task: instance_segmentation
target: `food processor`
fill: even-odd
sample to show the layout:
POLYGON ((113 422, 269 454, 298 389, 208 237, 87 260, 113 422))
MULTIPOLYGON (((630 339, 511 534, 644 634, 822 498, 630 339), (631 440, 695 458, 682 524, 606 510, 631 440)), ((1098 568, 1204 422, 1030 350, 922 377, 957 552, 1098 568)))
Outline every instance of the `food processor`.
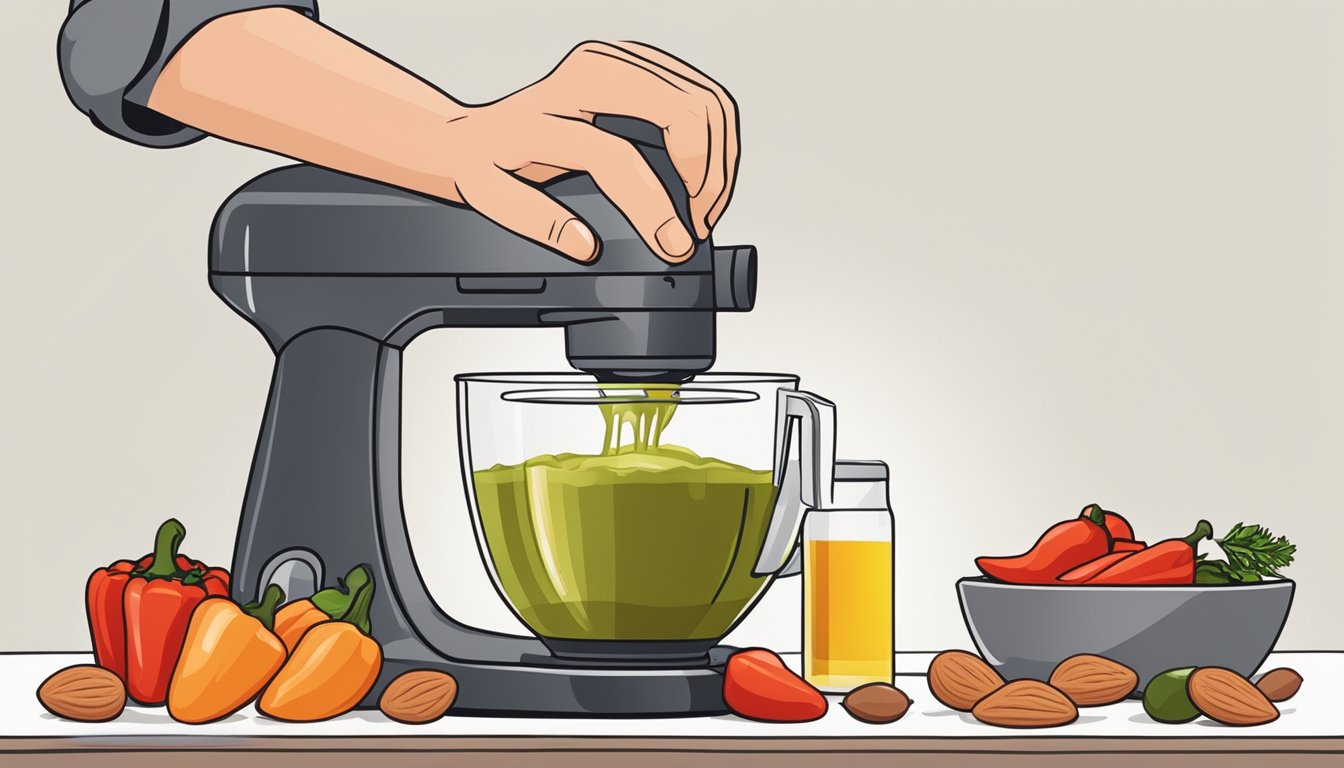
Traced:
MULTIPOLYGON (((885 471, 835 462, 835 405, 800 389, 794 375, 706 373, 714 361, 716 313, 749 311, 755 301, 756 249, 700 242, 690 258, 674 266, 659 260, 586 174, 569 174, 541 187, 592 225, 603 246, 596 263, 577 264, 499 227, 468 208, 324 169, 299 164, 264 173, 229 196, 215 217, 210 238, 210 282, 214 292, 261 332, 277 357, 246 492, 233 561, 233 598, 247 602, 275 582, 294 600, 329 585, 355 565, 368 564, 377 584, 371 622, 385 659, 380 679, 362 705, 374 707, 385 684, 408 669, 442 669, 459 680, 454 715, 681 716, 723 713, 721 668, 730 650, 717 645, 777 576, 797 572, 796 541, 805 510, 833 505, 836 483, 856 483, 885 495, 885 471), (401 504, 401 351, 421 333, 438 327, 563 327, 570 374, 482 374, 457 377, 462 472, 481 555, 500 596, 535 636, 523 637, 473 628, 438 608, 419 575, 401 504), (798 425, 801 462, 790 459, 798 425)), ((599 116, 596 126, 631 141, 660 178, 685 222, 686 193, 663 147, 661 129, 638 120, 599 116)))

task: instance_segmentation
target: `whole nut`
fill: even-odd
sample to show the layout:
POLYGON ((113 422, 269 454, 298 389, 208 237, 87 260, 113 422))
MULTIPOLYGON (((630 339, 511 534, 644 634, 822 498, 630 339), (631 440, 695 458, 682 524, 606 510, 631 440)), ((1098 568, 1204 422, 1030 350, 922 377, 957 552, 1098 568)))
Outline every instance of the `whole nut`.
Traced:
POLYGON ((1080 654, 1068 658, 1059 663, 1049 678, 1049 684, 1063 692, 1078 706, 1099 706, 1115 703, 1125 698, 1134 691, 1138 683, 1136 672, 1124 665, 1101 656, 1086 654, 1080 654))
POLYGON ((1188 685, 1189 676, 1195 671, 1195 667, 1182 667, 1168 670, 1153 677, 1146 683, 1142 700, 1145 713, 1156 722, 1171 724, 1190 723, 1201 715, 1189 698, 1188 685))
POLYGON ((1278 718, 1279 712, 1262 691, 1239 674, 1229 669, 1217 667, 1204 667, 1194 671, 1188 679, 1187 688, 1191 701, 1201 714, 1226 725, 1245 726, 1265 724, 1278 718))
POLYGON ((1049 685, 1033 680, 1018 680, 1006 684, 977 703, 972 711, 977 720, 987 724, 1004 727, 1027 728, 1061 726, 1072 722, 1078 718, 1078 710, 1072 701, 1061 691, 1049 685))
POLYGON ((1256 687, 1272 702, 1281 702, 1292 698, 1298 691, 1303 681, 1301 675, 1293 669, 1287 668, 1277 668, 1262 675, 1256 682, 1256 687))
POLYGON ((458 688, 456 680, 452 675, 434 670, 413 670, 402 674, 389 683, 379 700, 379 709, 389 718, 406 724, 421 724, 431 722, 443 716, 454 702, 458 688))
POLYGON ((928 672, 928 683, 931 691, 937 700, 950 708, 962 711, 971 711, 977 702, 1004 685, 1004 680, 998 673, 978 656, 961 650, 948 650, 939 654, 932 660, 928 672))
POLYGON ((95 665, 77 665, 62 669, 49 677, 38 687, 37 696, 43 707, 52 714, 62 718, 84 722, 104 722, 117 718, 124 709, 126 698, 125 687, 119 677, 111 671, 95 665))
POLYGON ((849 692, 842 701, 842 706, 855 718, 866 723, 883 724, 897 721, 906 714, 912 701, 900 688, 884 683, 879 682, 863 685, 849 692))

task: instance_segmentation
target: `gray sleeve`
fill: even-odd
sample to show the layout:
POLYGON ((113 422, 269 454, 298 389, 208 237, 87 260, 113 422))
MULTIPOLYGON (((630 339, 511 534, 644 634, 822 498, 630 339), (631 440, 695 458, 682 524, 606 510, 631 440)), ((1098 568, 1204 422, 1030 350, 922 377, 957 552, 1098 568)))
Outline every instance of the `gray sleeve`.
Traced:
POLYGON ((70 13, 60 32, 58 44, 59 65, 65 89, 71 101, 99 128, 115 136, 149 147, 181 146, 202 138, 206 134, 148 108, 149 96, 162 69, 181 44, 206 23, 227 14, 264 7, 289 7, 316 19, 316 0, 72 0, 70 13))

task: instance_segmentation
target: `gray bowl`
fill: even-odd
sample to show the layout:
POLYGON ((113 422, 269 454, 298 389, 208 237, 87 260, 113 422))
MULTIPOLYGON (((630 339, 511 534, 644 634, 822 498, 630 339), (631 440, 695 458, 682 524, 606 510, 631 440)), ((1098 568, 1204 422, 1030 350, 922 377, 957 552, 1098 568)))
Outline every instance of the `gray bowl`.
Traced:
POLYGON ((1250 677, 1266 659, 1284 626, 1294 594, 1294 582, 1285 578, 1251 584, 1146 586, 1016 585, 997 583, 978 577, 956 582, 963 618, 978 652, 1008 680, 1028 678, 1046 681, 1059 661, 1079 653, 1101 655, 1128 666, 1139 675, 1138 694, 1155 675, 1176 667, 1223 666, 1250 677))

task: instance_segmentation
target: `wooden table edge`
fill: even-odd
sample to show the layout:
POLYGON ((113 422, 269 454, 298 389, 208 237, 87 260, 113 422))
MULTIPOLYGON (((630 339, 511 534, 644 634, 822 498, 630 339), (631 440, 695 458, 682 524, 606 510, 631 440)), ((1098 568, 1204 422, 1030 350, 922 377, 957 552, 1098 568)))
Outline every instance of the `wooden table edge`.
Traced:
POLYGON ((758 754, 765 753, 1058 754, 1126 753, 1131 754, 1344 754, 1344 736, 1296 737, 1215 736, 1201 737, 1025 736, 1005 737, 606 737, 401 735, 344 737, 312 736, 213 736, 204 734, 185 736, 149 735, 111 735, 60 737, 16 736, 0 737, 0 754, 229 751, 248 752, 342 752, 549 753, 577 752, 758 754))

